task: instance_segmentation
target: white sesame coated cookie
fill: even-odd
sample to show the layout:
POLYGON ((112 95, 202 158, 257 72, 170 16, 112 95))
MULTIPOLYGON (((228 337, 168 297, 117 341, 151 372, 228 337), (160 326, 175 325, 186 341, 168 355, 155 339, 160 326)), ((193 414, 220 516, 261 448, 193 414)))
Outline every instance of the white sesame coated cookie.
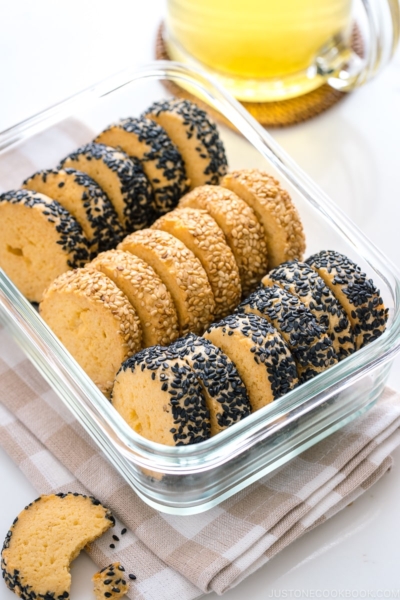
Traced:
POLYGON ((129 252, 139 257, 152 267, 170 292, 177 311, 180 336, 190 332, 201 334, 208 326, 212 322, 215 308, 215 300, 206 274, 200 262, 190 250, 179 240, 166 232, 152 229, 146 229, 127 236, 117 248, 129 252))
POLYGON ((288 192, 282 188, 279 182, 266 172, 256 169, 244 169, 230 172, 221 180, 221 186, 229 189, 234 192, 252 208, 265 231, 268 256, 269 268, 273 268, 286 261, 294 259, 302 259, 305 248, 305 237, 300 217, 298 212, 288 192))
POLYGON ((133 254, 119 250, 110 250, 97 256, 89 265, 102 272, 113 281, 126 296, 134 308, 140 320, 143 337, 143 347, 158 345, 168 345, 179 336, 178 318, 174 303, 168 290, 153 268, 133 254))
POLYGON ((122 362, 131 355, 140 350, 142 343, 142 333, 139 318, 127 298, 107 276, 94 269, 85 268, 67 272, 53 282, 46 291, 40 306, 40 313, 42 317, 71 354, 99 388, 106 396, 110 394, 115 376, 122 362))
POLYGON ((215 299, 215 319, 219 319, 231 313, 240 301, 241 295, 241 286, 238 268, 233 253, 227 244, 223 233, 211 216, 205 210, 190 208, 178 208, 159 218, 153 225, 152 228, 164 231, 172 235, 181 241, 198 258, 206 273, 215 299))
POLYGON ((203 209, 212 217, 223 232, 227 243, 232 251, 239 269, 243 297, 245 297, 255 289, 267 271, 268 262, 267 257, 267 249, 264 230, 251 207, 233 192, 220 186, 205 185, 194 189, 180 199, 179 206, 203 209))

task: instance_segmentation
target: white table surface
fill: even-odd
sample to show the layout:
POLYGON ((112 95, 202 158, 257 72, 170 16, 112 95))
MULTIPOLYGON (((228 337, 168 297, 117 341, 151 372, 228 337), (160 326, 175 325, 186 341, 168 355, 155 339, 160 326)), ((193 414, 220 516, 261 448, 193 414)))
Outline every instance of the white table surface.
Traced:
MULTIPOLYGON (((152 60, 156 30, 165 8, 163 0, 116 0, 112 1, 74 0, 64 3, 47 0, 17 0, 0 3, 0 131, 122 68, 152 60)), ((399 223, 400 219, 400 53, 378 78, 314 120, 283 130, 272 130, 272 134, 316 182, 336 201, 396 265, 400 263, 399 223)), ((225 595, 226 600, 280 598, 400 598, 400 501, 400 450, 394 454, 398 464, 361 498, 332 519, 291 545, 270 563, 225 595)), ((4 539, 7 529, 19 510, 37 494, 4 452, 0 448, 0 489, 8 491, 0 494, 0 540, 4 539)), ((90 578, 97 568, 84 553, 75 562, 72 569, 72 600, 89 600, 93 598, 90 578)), ((400 390, 400 357, 394 361, 389 383, 400 390)), ((0 600, 11 600, 16 597, 0 582, 0 600)))

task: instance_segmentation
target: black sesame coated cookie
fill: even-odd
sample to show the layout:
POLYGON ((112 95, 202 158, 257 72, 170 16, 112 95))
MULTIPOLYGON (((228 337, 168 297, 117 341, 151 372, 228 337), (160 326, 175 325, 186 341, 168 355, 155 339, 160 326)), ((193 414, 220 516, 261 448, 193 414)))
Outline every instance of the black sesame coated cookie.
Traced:
POLYGON ((251 407, 246 388, 233 362, 216 346, 204 338, 191 333, 186 336, 177 340, 167 348, 168 352, 186 360, 201 383, 207 406, 210 414, 211 430, 211 437, 249 415, 251 411, 251 407))
POLYGON ((84 172, 67 168, 65 169, 39 171, 24 181, 23 187, 44 194, 57 201, 74 217, 81 226, 90 244, 91 255, 113 248, 121 241, 124 233, 115 210, 107 196, 96 182, 84 172))
POLYGON ((335 296, 316 271, 307 264, 299 261, 289 261, 270 271, 262 280, 264 286, 278 285, 299 298, 311 311, 318 320, 319 325, 327 331, 333 343, 333 347, 340 361, 355 351, 355 340, 349 319, 335 296))
POLYGON ((185 167, 179 152, 163 128, 147 119, 127 118, 109 127, 96 138, 95 142, 121 149, 131 157, 136 157, 140 162, 153 189, 157 216, 167 212, 176 206, 180 198, 188 189, 188 182, 185 167))
POLYGON ((154 200, 150 184, 138 160, 130 157, 122 151, 102 144, 89 143, 72 153, 60 162, 60 167, 68 167, 85 172, 92 177, 107 195, 115 210, 125 233, 144 228, 150 225, 155 218, 154 209, 154 200))
POLYGON ((120 562, 115 562, 105 567, 95 574, 92 578, 94 586, 94 590, 93 590, 97 600, 103 600, 106 598, 116 600, 126 594, 129 590, 129 582, 123 566, 120 562))
POLYGON ((71 577, 69 568, 71 562, 85 546, 99 537, 115 524, 114 518, 109 510, 93 497, 71 492, 40 496, 25 508, 14 521, 5 539, 1 555, 1 564, 2 574, 7 587, 23 600, 66 600, 70 598, 71 577))
POLYGON ((56 201, 42 194, 27 190, 15 190, 0 195, 0 266, 24 295, 32 302, 40 302, 44 291, 57 276, 73 268, 83 266, 89 259, 89 243, 77 221, 56 201))
POLYGON ((389 311, 385 307, 379 291, 374 284, 372 279, 368 279, 366 274, 362 272, 360 267, 346 256, 335 251, 327 250, 313 255, 305 261, 316 271, 333 293, 346 313, 351 323, 356 341, 356 348, 358 349, 375 340, 385 331, 389 311))
POLYGON ((260 287, 238 306, 237 312, 252 313, 268 320, 278 331, 286 342, 295 360, 300 383, 306 381, 338 362, 337 356, 332 346, 332 341, 318 323, 312 312, 295 296, 275 285, 271 287, 260 287))
POLYGON ((293 389, 297 385, 298 381, 295 361, 282 337, 272 325, 265 319, 253 314, 235 313, 216 323, 212 324, 204 334, 204 337, 220 348, 234 363, 240 375, 246 386, 253 412, 259 409, 293 389))
POLYGON ((145 111, 144 116, 162 126, 181 153, 192 188, 205 184, 218 185, 221 178, 227 171, 227 160, 224 147, 216 125, 205 111, 200 109, 195 103, 177 98, 155 102, 145 111))
POLYGON ((210 420, 201 386, 193 371, 183 359, 168 354, 165 347, 156 346, 142 350, 124 362, 116 377, 112 393, 112 404, 134 431, 151 441, 173 446, 198 443, 210 437, 210 420))

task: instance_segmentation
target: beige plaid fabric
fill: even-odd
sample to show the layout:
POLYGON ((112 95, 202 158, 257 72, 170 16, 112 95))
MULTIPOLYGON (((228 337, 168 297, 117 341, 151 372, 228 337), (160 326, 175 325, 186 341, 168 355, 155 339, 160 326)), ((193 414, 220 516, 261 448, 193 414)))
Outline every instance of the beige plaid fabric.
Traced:
POLYGON ((269 560, 295 539, 332 516, 359 496, 382 476, 392 465, 391 451, 400 444, 400 395, 388 389, 374 408, 365 415, 304 453, 276 472, 245 489, 217 507, 199 515, 182 517, 160 514, 142 502, 117 473, 26 358, 7 337, 4 331, 0 330, 0 443, 40 493, 67 491, 89 492, 111 508, 117 519, 116 527, 91 546, 89 553, 100 568, 118 559, 138 578, 132 585, 129 597, 150 600, 190 600, 212 590, 220 594, 234 586, 269 560), (115 549, 110 548, 113 532, 119 536, 115 549), (126 525, 128 532, 121 536, 120 532, 126 525))

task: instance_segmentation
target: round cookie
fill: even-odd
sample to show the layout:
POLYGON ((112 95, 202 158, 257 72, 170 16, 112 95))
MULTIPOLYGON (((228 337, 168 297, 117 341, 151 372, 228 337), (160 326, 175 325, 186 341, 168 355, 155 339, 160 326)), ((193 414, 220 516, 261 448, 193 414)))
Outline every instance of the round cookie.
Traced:
POLYGON ((14 521, 7 534, 1 554, 1 565, 3 578, 7 587, 23 600, 56 599, 70 599, 71 576, 70 565, 84 547, 99 537, 116 523, 110 511, 93 498, 76 493, 60 493, 40 497, 26 507, 14 521))
POLYGON ((97 600, 103 600, 106 598, 116 600, 126 594, 129 590, 129 582, 127 581, 127 577, 125 573, 125 569, 120 562, 116 562, 109 565, 98 572, 92 577, 94 587, 93 591, 97 600))
POLYGON ((106 129, 96 138, 95 142, 122 149, 129 156, 139 159, 146 175, 151 184, 154 193, 156 216, 166 213, 177 205, 179 198, 188 190, 188 182, 184 165, 182 158, 178 150, 167 135, 163 128, 147 119, 128 118, 122 120, 106 129))
POLYGON ((334 349, 339 359, 345 358, 355 350, 355 340, 350 323, 344 310, 333 294, 315 270, 305 263, 297 261, 290 261, 270 271, 262 280, 263 286, 279 285, 300 299, 311 311, 316 317, 319 323, 329 334, 332 340, 334 349))
POLYGON ((168 352, 185 359, 202 385, 202 389, 210 415, 211 431, 211 437, 249 415, 251 411, 251 407, 246 388, 234 364, 220 349, 204 338, 191 333, 175 342, 168 348, 168 352))
POLYGON ((22 293, 32 302, 40 302, 44 291, 56 277, 72 268, 83 266, 89 259, 89 243, 76 220, 57 202, 42 194, 27 190, 15 190, 0 195, 0 266, 22 293))
POLYGON ((204 337, 222 350, 234 363, 247 389, 250 402, 253 412, 259 409, 288 392, 296 386, 298 382, 296 366, 292 356, 281 336, 267 320, 254 314, 237 313, 227 317, 220 322, 212 324, 208 330, 204 333, 204 337))
POLYGON ((100 271, 110 278, 125 295, 135 310, 140 320, 143 337, 143 347, 158 345, 167 345, 179 337, 178 319, 174 303, 168 290, 154 270, 145 262, 133 254, 119 250, 111 250, 97 256, 89 265, 100 271))
POLYGON ((72 153, 60 163, 59 167, 68 167, 85 172, 98 184, 107 195, 113 206, 125 232, 129 232, 144 228, 151 224, 155 218, 154 209, 154 200, 151 187, 138 160, 131 158, 123 152, 114 148, 101 144, 89 143, 72 153))
POLYGON ((241 295, 241 286, 238 268, 232 252, 226 242, 222 231, 206 211, 192 208, 178 208, 158 219, 151 228, 164 231, 172 235, 181 241, 198 258, 206 273, 215 299, 215 309, 214 316, 216 320, 231 313, 240 301, 241 295))
POLYGON ((192 102, 174 98, 153 103, 145 112, 144 116, 152 120, 164 128, 170 138, 179 150, 185 164, 187 174, 191 183, 191 188, 206 184, 217 185, 222 177, 227 171, 227 160, 224 147, 215 124, 205 112, 192 102))
POLYGON ((210 437, 210 424, 209 415, 199 381, 186 362, 165 352, 166 348, 155 346, 143 350, 123 363, 116 377, 112 393, 112 404, 133 430, 144 437, 154 442, 174 446, 198 443, 210 437))
POLYGON ((139 351, 141 347, 142 334, 139 318, 126 297, 111 280, 102 273, 95 270, 86 268, 67 272, 58 278, 47 288, 40 306, 40 314, 56 335, 88 375, 106 396, 110 394, 115 376, 122 362, 132 354, 139 351))
POLYGON ((179 207, 188 207, 206 210, 208 214, 212 217, 223 232, 227 243, 232 251, 239 270, 243 298, 250 294, 260 282, 262 277, 266 273, 268 264, 264 229, 258 221, 254 212, 247 204, 234 193, 227 189, 214 185, 208 185, 195 188, 180 199, 179 207))
POLYGON ((252 313, 268 320, 282 336, 294 358, 300 382, 306 381, 338 362, 338 358, 332 346, 332 340, 325 332, 325 328, 321 328, 312 312, 295 296, 275 285, 271 287, 260 287, 238 306, 237 312, 252 313))
POLYGON ((305 261, 316 271, 330 289, 346 313, 351 323, 356 341, 356 348, 358 349, 375 340, 385 331, 389 311, 384 306, 379 290, 374 285, 372 280, 367 278, 366 274, 362 272, 359 266, 344 255, 332 250, 326 250, 313 255, 305 261))
POLYGON ((286 190, 282 189, 278 181, 265 172, 257 169, 246 169, 229 172, 221 181, 221 186, 230 189, 246 202, 254 211, 265 232, 268 255, 269 268, 273 268, 286 261, 294 259, 302 259, 305 248, 305 238, 302 224, 298 212, 286 190))
POLYGON ((113 207, 107 196, 96 182, 85 173, 72 169, 67 169, 39 171, 24 181, 23 187, 44 194, 57 201, 77 220, 90 244, 90 250, 92 255, 96 254, 114 247, 120 242, 123 236, 123 230, 113 207))
POLYGON ((212 322, 215 308, 215 300, 206 274, 200 262, 188 248, 179 240, 166 232, 150 229, 133 233, 125 238, 117 248, 129 252, 139 257, 152 267, 170 292, 177 311, 180 336, 190 332, 201 334, 208 325, 212 322))

